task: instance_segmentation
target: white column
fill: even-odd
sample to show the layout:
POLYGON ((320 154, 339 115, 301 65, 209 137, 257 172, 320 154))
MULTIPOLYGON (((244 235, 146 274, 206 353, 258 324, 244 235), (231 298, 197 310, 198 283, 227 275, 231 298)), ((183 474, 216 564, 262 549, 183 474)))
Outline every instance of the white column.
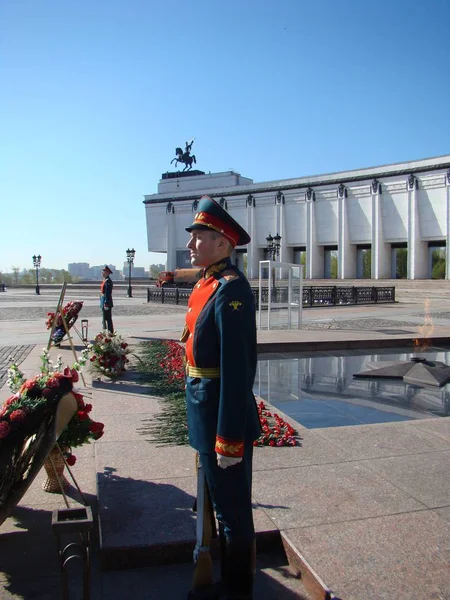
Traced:
POLYGON ((166 220, 167 254, 166 269, 170 271, 175 269, 177 267, 176 262, 176 247, 175 224, 175 208, 173 204, 169 202, 166 208, 166 220))
POLYGON ((446 235, 446 280, 450 279, 450 168, 446 175, 446 224, 447 228, 446 235))
POLYGON ((428 270, 428 261, 427 244, 420 239, 418 210, 417 203, 418 180, 412 173, 407 181, 408 199, 408 244, 407 267, 407 278, 412 280, 417 279, 426 278, 428 270))
POLYGON ((384 242, 381 211, 381 192, 382 194, 381 184, 375 179, 371 183, 372 203, 372 229, 371 252, 371 279, 377 279, 390 278, 390 268, 389 251, 390 245, 384 242))
POLYGON ((251 241, 247 248, 247 271, 248 269, 247 277, 250 279, 256 279, 259 275, 259 251, 257 246, 256 233, 256 198, 250 194, 247 198, 247 205, 249 229, 248 233, 251 237, 251 241))
MULTIPOLYGON (((277 195, 276 201, 277 209, 276 221, 277 225, 277 232, 281 236, 279 261, 283 262, 291 262, 288 258, 287 237, 286 233, 285 218, 285 198, 283 193, 277 195)), ((286 279, 288 276, 288 269, 278 269, 278 277, 281 279, 286 279)))
POLYGON ((338 279, 356 278, 356 254, 355 247, 350 243, 348 231, 347 206, 347 190, 342 183, 338 189, 337 193, 338 203, 338 279))
POLYGON ((306 279, 323 278, 324 274, 324 254, 323 247, 317 245, 316 237, 315 214, 314 216, 315 206, 315 198, 314 191, 309 187, 305 194, 306 210, 306 279))

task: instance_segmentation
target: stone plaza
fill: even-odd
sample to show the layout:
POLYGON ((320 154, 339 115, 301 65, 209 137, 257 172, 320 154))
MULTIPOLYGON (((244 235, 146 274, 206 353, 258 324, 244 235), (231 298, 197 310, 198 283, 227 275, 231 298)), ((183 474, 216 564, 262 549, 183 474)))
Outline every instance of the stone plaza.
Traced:
MULTIPOLYGON (((262 600, 291 599, 393 600, 450 600, 450 419, 429 415, 398 422, 308 428, 286 416, 299 433, 302 445, 292 448, 255 448, 253 497, 258 549, 258 566, 254 596, 262 600)), ((83 394, 92 400, 94 417, 105 423, 105 436, 97 442, 77 449, 78 460, 73 472, 99 523, 92 560, 92 598, 109 600, 131 598, 155 600, 185 598, 192 579, 191 555, 195 537, 195 517, 191 509, 195 494, 194 452, 189 447, 152 445, 145 436, 145 426, 161 409, 160 401, 129 372, 117 382, 87 378, 83 394)), ((413 339, 424 337, 424 318, 428 313, 434 326, 425 332, 431 345, 447 351, 450 347, 450 292, 446 281, 398 282, 395 304, 304 309, 302 330, 258 331, 259 361, 306 357, 337 357, 372 349, 380 352, 413 346, 413 339)), ((0 528, 1 598, 55 599, 61 596, 55 546, 51 529, 51 510, 64 507, 62 497, 42 491, 40 473, 12 515, 0 528)), ((9 396, 4 374, 11 358, 20 361, 20 368, 29 376, 37 371, 41 349, 47 343, 46 313, 56 307, 58 288, 35 296, 30 289, 10 289, 0 297, 0 402, 9 396)), ((147 304, 145 287, 134 286, 134 298, 126 298, 126 286, 116 286, 114 316, 115 327, 136 350, 140 341, 155 339, 178 339, 183 324, 185 307, 147 304)), ((90 339, 102 328, 97 290, 68 287, 66 300, 84 300, 81 318, 88 318, 90 339)), ((66 362, 73 362, 69 345, 63 342, 61 352, 66 362)), ((69 493, 75 506, 81 501, 74 487, 69 493)), ((77 352, 83 347, 80 339, 74 335, 77 352)))

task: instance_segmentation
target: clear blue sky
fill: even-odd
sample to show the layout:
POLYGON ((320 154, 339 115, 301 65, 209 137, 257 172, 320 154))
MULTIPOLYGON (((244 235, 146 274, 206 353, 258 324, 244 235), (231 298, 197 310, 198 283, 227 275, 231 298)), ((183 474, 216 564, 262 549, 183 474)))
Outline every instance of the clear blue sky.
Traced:
POLYGON ((121 268, 127 247, 135 246, 138 267, 165 261, 165 255, 148 253, 143 195, 156 192, 161 173, 170 170, 175 148, 193 136, 198 168, 207 172, 233 169, 257 181, 310 175, 442 155, 450 152, 450 34, 450 0, 275 0, 191 0, 166 2, 149 0, 2 0, 0 8, 0 193, 0 270, 10 271, 12 265, 31 268, 31 255, 41 253, 45 268, 67 268, 67 262, 112 263, 121 268))

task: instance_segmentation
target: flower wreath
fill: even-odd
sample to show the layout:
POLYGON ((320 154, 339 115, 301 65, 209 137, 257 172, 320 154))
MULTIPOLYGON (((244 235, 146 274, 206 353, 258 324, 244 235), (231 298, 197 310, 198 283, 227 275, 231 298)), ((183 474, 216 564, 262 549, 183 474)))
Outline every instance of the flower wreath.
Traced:
POLYGON ((62 368, 61 356, 53 367, 45 348, 41 358, 43 364, 41 372, 35 376, 27 380, 15 364, 8 369, 8 385, 14 394, 4 402, 0 409, 0 458, 3 451, 8 451, 10 446, 17 446, 24 442, 27 437, 32 436, 46 413, 56 411, 57 404, 64 394, 72 392, 77 402, 77 411, 63 430, 57 441, 64 452, 68 464, 73 465, 77 461, 72 452, 73 448, 100 438, 103 434, 104 425, 91 419, 89 415, 93 406, 84 402, 82 395, 73 390, 73 384, 77 382, 79 378, 78 372, 87 360, 87 350, 83 351, 79 360, 72 368, 68 367, 62 368))
POLYGON ((51 329, 54 321, 56 317, 55 327, 52 336, 53 343, 57 344, 61 342, 66 333, 61 314, 63 315, 69 330, 74 325, 83 306, 83 301, 69 301, 56 316, 54 312, 48 312, 47 315, 46 325, 47 329, 51 329))

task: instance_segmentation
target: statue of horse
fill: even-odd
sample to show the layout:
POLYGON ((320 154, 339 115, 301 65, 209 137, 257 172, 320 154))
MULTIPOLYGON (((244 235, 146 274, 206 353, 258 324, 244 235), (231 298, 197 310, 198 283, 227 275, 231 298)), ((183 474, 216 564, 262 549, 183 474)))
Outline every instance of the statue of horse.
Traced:
POLYGON ((196 159, 195 155, 190 156, 190 153, 194 140, 193 138, 190 142, 186 142, 186 147, 184 153, 181 147, 177 147, 175 151, 176 157, 172 159, 171 164, 175 161, 175 167, 177 167, 178 163, 183 163, 185 166, 183 171, 190 170, 192 167, 192 163, 196 164, 196 159))

